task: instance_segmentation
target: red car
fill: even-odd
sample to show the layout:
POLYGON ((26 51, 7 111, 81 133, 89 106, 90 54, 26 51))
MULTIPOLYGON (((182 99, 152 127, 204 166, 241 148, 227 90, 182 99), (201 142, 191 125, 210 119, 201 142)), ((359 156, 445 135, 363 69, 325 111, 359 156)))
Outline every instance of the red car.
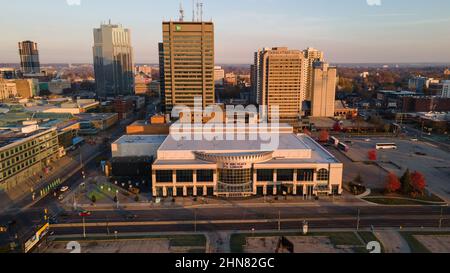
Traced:
POLYGON ((82 217, 87 217, 91 216, 91 212, 85 211, 81 211, 83 212, 79 212, 79 216, 82 217))

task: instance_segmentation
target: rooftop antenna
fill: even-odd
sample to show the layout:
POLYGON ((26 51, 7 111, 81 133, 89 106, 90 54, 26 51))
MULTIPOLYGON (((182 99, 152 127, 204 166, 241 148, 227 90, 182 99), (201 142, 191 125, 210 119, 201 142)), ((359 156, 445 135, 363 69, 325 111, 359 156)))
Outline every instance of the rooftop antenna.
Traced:
POLYGON ((180 16, 179 21, 182 22, 184 21, 184 10, 182 4, 182 2, 180 2, 180 8, 179 13, 180 11, 180 16))
POLYGON ((195 22, 195 0, 192 0, 192 22, 195 22))
POLYGON ((203 20, 203 4, 201 1, 200 6, 200 22, 204 21, 203 20))
POLYGON ((197 20, 195 21, 199 22, 200 16, 199 12, 200 10, 200 5, 199 1, 197 1, 196 6, 196 16, 197 20))

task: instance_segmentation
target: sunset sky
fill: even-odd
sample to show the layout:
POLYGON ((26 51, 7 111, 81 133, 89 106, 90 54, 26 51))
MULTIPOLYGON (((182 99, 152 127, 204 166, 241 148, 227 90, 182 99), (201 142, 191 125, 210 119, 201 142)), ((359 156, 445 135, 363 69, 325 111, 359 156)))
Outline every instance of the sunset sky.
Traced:
MULTIPOLYGON (((450 62, 450 0, 381 0, 381 5, 369 5, 366 0, 341 0, 337 1, 323 0, 204 0, 204 20, 214 20, 216 39, 216 63, 247 64, 252 62, 253 53, 257 48, 279 46, 301 49, 311 46, 325 51, 326 59, 331 62, 450 62)), ((161 38, 161 21, 178 18, 179 0, 81 0, 81 5, 68 5, 67 0, 16 0, 12 1, 0 0, 2 9, 0 20, 2 31, 0 38, 0 62, 11 62, 15 63, 19 61, 17 43, 22 40, 33 40, 39 44, 41 63, 64 62, 83 63, 92 62, 92 29, 111 19, 113 23, 119 23, 132 30, 132 44, 135 50, 135 61, 141 63, 157 63, 157 45, 161 38)), ((187 20, 192 18, 192 0, 183 0, 187 20)))

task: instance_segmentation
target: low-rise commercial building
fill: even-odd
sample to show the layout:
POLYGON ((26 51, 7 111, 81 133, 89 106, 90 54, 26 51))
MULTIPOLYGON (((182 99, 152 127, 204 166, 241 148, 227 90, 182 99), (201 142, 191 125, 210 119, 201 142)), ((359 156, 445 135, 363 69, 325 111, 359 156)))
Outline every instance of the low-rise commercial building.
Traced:
POLYGON ((169 123, 154 123, 143 120, 140 120, 135 122, 128 126, 127 125, 126 131, 127 135, 168 135, 169 133, 171 124, 169 123))
POLYGON ((119 120, 118 114, 116 113, 84 113, 82 114, 76 115, 80 120, 82 122, 91 122, 95 128, 101 131, 107 130, 108 129, 117 124, 119 120))
POLYGON ((111 145, 112 155, 113 158, 120 157, 155 157, 158 149, 163 142, 167 136, 161 135, 134 135, 136 136, 125 135, 116 141, 111 145))
POLYGON ((8 191, 20 184, 24 183, 34 175, 40 172, 52 162, 58 160, 59 154, 58 134, 56 128, 46 129, 42 129, 35 125, 31 125, 16 129, 6 129, 0 130, 0 190, 8 191))
MULTIPOLYGON (((227 128, 224 133, 244 133, 246 140, 228 140, 228 138, 209 140, 196 140, 194 136, 190 140, 182 136, 173 125, 170 134, 158 150, 156 159, 152 166, 153 197, 194 196, 242 197, 270 195, 294 195, 305 196, 342 194, 343 164, 311 138, 305 135, 294 135, 292 127, 283 125, 278 128, 264 127, 254 128, 242 127, 238 125, 233 128, 227 128), (265 146, 266 142, 259 139, 251 140, 251 136, 255 133, 268 132, 269 139, 279 139, 277 147, 265 146)), ((195 127, 182 133, 191 132, 201 132, 204 127, 195 127)))

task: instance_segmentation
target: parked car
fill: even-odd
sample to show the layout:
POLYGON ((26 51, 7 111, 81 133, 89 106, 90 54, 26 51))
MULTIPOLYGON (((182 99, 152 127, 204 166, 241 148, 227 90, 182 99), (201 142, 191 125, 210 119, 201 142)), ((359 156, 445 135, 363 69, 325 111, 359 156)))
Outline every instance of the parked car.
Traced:
POLYGON ((67 186, 63 186, 60 190, 60 192, 64 192, 63 193, 68 191, 69 189, 69 187, 67 186))

